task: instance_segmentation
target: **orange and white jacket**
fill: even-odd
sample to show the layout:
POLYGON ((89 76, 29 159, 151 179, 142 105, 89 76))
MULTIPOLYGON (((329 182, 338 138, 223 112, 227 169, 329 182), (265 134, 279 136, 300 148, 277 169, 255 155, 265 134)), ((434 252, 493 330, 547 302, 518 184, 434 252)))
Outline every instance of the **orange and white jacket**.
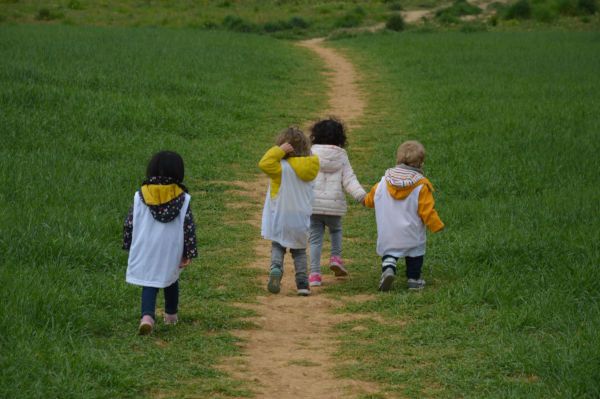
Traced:
MULTIPOLYGON (((374 185, 365 198, 365 206, 375 208, 378 233, 377 251, 380 256, 391 254, 405 254, 409 250, 415 248, 423 248, 423 254, 426 240, 426 226, 433 232, 438 232, 444 228, 444 224, 439 217, 434 207, 433 187, 430 181, 423 175, 419 169, 401 164, 393 168, 388 169, 378 184, 374 185)), ((420 254, 412 254, 408 256, 416 256, 420 254)))

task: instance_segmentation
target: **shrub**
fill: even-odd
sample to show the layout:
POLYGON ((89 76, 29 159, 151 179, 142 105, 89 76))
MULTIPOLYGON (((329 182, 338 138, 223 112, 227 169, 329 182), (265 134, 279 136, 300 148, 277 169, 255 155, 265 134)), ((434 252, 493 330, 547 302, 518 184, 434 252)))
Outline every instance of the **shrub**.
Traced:
POLYGON ((83 7, 80 1, 78 0, 70 0, 67 5, 68 8, 72 10, 83 10, 83 7))
POLYGON ((570 16, 574 16, 578 14, 577 4, 576 0, 558 0, 556 4, 557 9, 560 14, 563 15, 570 16))
POLYGON ((236 16, 228 15, 223 19, 222 26, 229 30, 248 33, 251 32, 255 32, 258 30, 256 25, 241 18, 236 16))
POLYGON ((359 26, 363 21, 366 14, 365 10, 361 7, 357 7, 344 15, 336 20, 334 26, 340 28, 350 28, 359 26))
POLYGON ((36 19, 39 20, 44 21, 48 21, 61 18, 63 17, 63 14, 59 12, 51 10, 47 8, 41 8, 36 15, 36 19))
POLYGON ((293 16, 295 17, 290 18, 289 23, 292 27, 301 29, 305 29, 309 27, 310 23, 305 20, 301 17, 297 16, 293 16))
POLYGON ((456 0, 452 5, 443 9, 436 11, 436 17, 440 22, 445 23, 454 23, 458 21, 459 17, 467 15, 476 15, 482 12, 481 8, 478 7, 469 3, 465 0, 456 0))
POLYGON ((387 20, 386 24, 386 28, 390 30, 397 31, 403 31, 405 28, 405 22, 403 18, 400 14, 396 14, 392 16, 387 20))
POLYGON ((399 11, 403 10, 403 6, 398 2, 393 2, 388 5, 388 9, 394 11, 399 11))
POLYGON ((548 23, 552 22, 558 18, 558 14, 556 10, 548 4, 541 4, 533 7, 533 15, 534 19, 541 22, 548 23))
POLYGON ((577 7, 583 15, 587 14, 591 15, 596 13, 598 10, 598 5, 597 0, 578 0, 577 7))
POLYGON ((531 18, 532 11, 531 6, 528 0, 519 0, 507 8, 504 15, 504 19, 527 19, 531 18))

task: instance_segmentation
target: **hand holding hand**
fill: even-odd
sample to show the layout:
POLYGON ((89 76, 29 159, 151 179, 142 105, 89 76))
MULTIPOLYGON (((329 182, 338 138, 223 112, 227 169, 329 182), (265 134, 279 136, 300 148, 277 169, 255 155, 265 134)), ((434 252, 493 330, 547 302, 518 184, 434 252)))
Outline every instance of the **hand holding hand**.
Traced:
POLYGON ((191 264, 191 259, 184 257, 183 257, 179 266, 179 268, 185 268, 189 265, 191 264))
POLYGON ((294 149, 292 145, 286 142, 286 143, 281 144, 280 147, 286 154, 288 154, 294 151, 294 149))

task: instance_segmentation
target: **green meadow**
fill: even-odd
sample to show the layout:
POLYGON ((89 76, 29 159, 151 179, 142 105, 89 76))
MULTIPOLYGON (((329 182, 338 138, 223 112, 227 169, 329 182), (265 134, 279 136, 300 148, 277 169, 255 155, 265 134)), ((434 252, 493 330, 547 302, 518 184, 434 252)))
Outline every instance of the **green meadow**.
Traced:
MULTIPOLYGON (((380 22, 398 10, 397 2, 194 2, 195 12, 177 2, 71 1, 53 4, 23 0, 0 2, 0 199, 5 205, 0 211, 0 398, 23 398, 252 397, 251 388, 214 367, 225 357, 240 353, 232 329, 257 328, 245 318, 253 314, 232 304, 251 300, 265 288, 254 285, 256 273, 246 268, 257 232, 244 222, 250 217, 248 208, 226 209, 234 181, 252 179, 259 172, 255 164, 281 128, 316 118, 327 105, 322 63, 306 50, 268 36, 211 30, 231 15, 229 30, 243 31, 247 22, 263 31, 270 22, 282 36, 318 35, 346 25, 360 26, 380 22), (152 153, 162 149, 178 150, 186 161, 186 183, 192 193, 200 256, 181 276, 181 322, 174 329, 159 325, 152 337, 135 336, 139 315, 139 288, 124 283, 126 254, 121 248, 122 223, 152 153)), ((345 220, 344 253, 352 276, 345 283, 325 288, 326 294, 342 299, 372 293, 373 299, 344 306, 340 312, 363 313, 367 318, 337 325, 339 376, 378 383, 382 391, 367 398, 402 397, 469 398, 596 398, 600 396, 600 225, 598 206, 600 202, 600 34, 596 32, 510 32, 433 32, 425 25, 411 32, 362 34, 329 42, 352 60, 363 77, 361 84, 368 106, 360 128, 350 134, 348 152, 361 183, 370 188, 394 162, 395 149, 403 139, 422 140, 427 150, 425 171, 436 189, 437 208, 447 230, 429 237, 424 273, 428 286, 422 293, 407 292, 401 275, 390 293, 376 293, 381 264, 375 252, 374 212, 353 204, 345 220)), ((436 2, 401 2, 405 7, 435 7, 436 2)))
MULTIPOLYGON (((428 152, 424 169, 436 188, 437 208, 447 227, 443 232, 429 237, 424 274, 429 286, 421 293, 408 293, 401 277, 391 295, 380 295, 367 303, 347 305, 345 311, 372 314, 374 318, 339 325, 341 375, 380 382, 386 391, 410 397, 593 398, 600 396, 600 223, 598 208, 600 201, 600 35, 596 33, 530 33, 479 33, 384 34, 334 42, 337 49, 347 52, 366 75, 364 87, 370 91, 370 104, 363 128, 353 133, 349 150, 363 186, 373 184, 394 161, 395 147, 406 138, 422 140, 428 152)), ((374 250, 375 227, 371 211, 355 207, 346 219, 347 254, 352 258, 353 280, 333 288, 336 295, 352 295, 376 290, 379 262, 374 250)))
POLYGON ((321 106, 319 65, 306 55, 306 51, 269 38, 247 35, 163 29, 91 28, 32 26, 0 27, 0 197, 4 205, 0 214, 0 397, 113 398, 139 397, 144 393, 190 392, 208 397, 245 395, 246 391, 213 367, 220 357, 238 351, 229 330, 251 326, 238 320, 249 312, 232 308, 231 302, 242 301, 257 292, 252 273, 241 266, 251 253, 252 228, 241 222, 247 217, 242 210, 231 216, 225 207, 227 182, 255 175, 257 161, 282 127, 313 117, 321 106), (197 226, 200 258, 181 275, 182 323, 175 329, 160 328, 152 338, 142 340, 134 334, 139 318, 140 290, 123 282, 127 255, 121 248, 122 224, 151 154, 164 148, 180 152, 186 163, 186 183, 190 189, 197 226))

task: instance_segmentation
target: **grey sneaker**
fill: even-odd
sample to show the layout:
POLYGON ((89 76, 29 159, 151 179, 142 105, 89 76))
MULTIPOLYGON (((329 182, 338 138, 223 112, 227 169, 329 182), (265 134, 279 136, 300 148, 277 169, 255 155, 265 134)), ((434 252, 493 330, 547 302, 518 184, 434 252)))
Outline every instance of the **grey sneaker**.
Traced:
POLYGON ((408 279, 407 283, 409 291, 410 290, 422 290, 425 286, 426 283, 425 280, 421 279, 416 280, 414 279, 408 279))
POLYGON ((277 267, 273 267, 270 272, 269 274, 269 278, 267 287, 269 292, 276 294, 280 292, 280 284, 283 273, 281 269, 277 267))
POLYGON ((395 274, 393 269, 392 268, 388 268, 382 273, 379 285, 379 291, 389 291, 395 278, 395 274))
POLYGON ((300 296, 309 296, 310 294, 310 289, 306 288, 298 288, 297 290, 297 294, 300 296))

